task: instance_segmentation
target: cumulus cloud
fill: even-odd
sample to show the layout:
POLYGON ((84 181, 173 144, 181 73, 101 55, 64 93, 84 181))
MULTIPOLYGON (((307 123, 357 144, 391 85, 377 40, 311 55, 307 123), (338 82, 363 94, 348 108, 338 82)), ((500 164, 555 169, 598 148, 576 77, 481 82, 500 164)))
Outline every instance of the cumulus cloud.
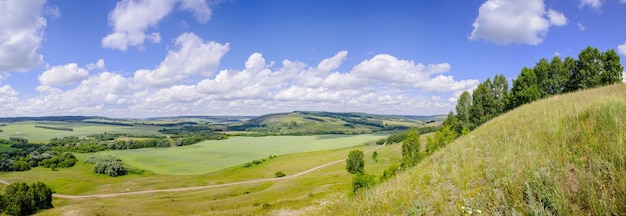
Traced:
POLYGON ((326 73, 336 69, 338 68, 346 57, 348 53, 347 51, 340 51, 334 56, 330 58, 325 59, 320 62, 317 67, 318 71, 322 73, 326 73))
POLYGON ((79 82, 88 77, 88 71, 82 68, 79 68, 76 63, 71 63, 66 65, 55 66, 43 72, 38 78, 41 84, 45 85, 54 86, 60 86, 67 85, 79 82))
POLYGON ((205 23, 210 19, 212 12, 207 0, 122 0, 116 4, 116 7, 110 12, 108 17, 109 23, 113 28, 113 32, 104 37, 101 42, 102 47, 126 51, 129 46, 135 46, 142 47, 146 40, 155 43, 160 43, 161 40, 160 33, 155 31, 147 34, 147 31, 157 26, 162 19, 172 12, 175 6, 180 3, 180 9, 192 12, 196 20, 201 23, 205 23))
MULTIPOLYGON (((261 53, 252 53, 239 69, 222 70, 214 74, 221 57, 229 46, 204 41, 189 33, 181 35, 175 42, 175 46, 155 70, 138 70, 133 77, 124 77, 122 72, 108 72, 92 73, 73 64, 52 67, 40 76, 42 84, 37 88, 38 96, 18 101, 16 92, 9 86, 0 87, 0 98, 6 101, 11 100, 11 105, 0 105, 0 110, 16 115, 49 115, 62 114, 103 115, 115 117, 135 117, 185 115, 252 115, 299 110, 354 111, 389 114, 442 114, 454 108, 454 101, 441 99, 458 97, 459 92, 475 88, 478 80, 455 80, 453 76, 447 74, 452 67, 447 63, 423 64, 386 54, 381 54, 362 61, 346 71, 336 71, 348 54, 344 50, 311 66, 299 61, 283 60, 281 65, 273 66, 273 61, 267 61, 261 53), (62 89, 54 86, 69 83, 78 83, 75 87, 62 89)), ((91 64, 90 68, 104 68, 104 60, 91 64)))
POLYGON ((221 59, 229 50, 229 43, 221 44, 213 41, 205 42, 195 34, 191 33, 184 33, 178 37, 175 41, 173 49, 169 51, 166 57, 155 70, 150 70, 144 69, 136 71, 134 77, 135 81, 139 82, 151 87, 164 87, 171 86, 180 82, 191 76, 212 76, 219 65, 221 59))
POLYGON ((626 40, 623 44, 619 45, 618 46, 618 52, 625 56, 626 56, 626 40))
POLYGON ((43 35, 43 31, 47 24, 46 19, 42 16, 45 0, 31 0, 27 1, 0 1, 0 72, 22 71, 26 71, 43 63, 43 56, 36 51, 40 47, 43 35))
POLYGON ((567 24, 567 18, 560 12, 553 10, 546 11, 543 0, 488 0, 479 7, 479 13, 473 24, 474 28, 469 37, 472 41, 480 39, 485 39, 498 44, 506 45, 514 43, 537 45, 543 41, 547 34, 550 26, 561 26, 567 24))

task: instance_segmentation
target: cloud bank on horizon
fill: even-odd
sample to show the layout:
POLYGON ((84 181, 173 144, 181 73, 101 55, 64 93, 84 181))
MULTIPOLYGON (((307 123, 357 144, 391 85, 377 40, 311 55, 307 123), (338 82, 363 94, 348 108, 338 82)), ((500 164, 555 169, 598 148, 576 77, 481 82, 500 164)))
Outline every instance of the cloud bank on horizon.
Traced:
MULTIPOLYGON (((319 18, 314 7, 311 17, 297 13, 286 13, 285 18, 273 12, 265 17, 255 15, 264 9, 247 5, 259 3, 244 0, 228 2, 205 0, 121 0, 113 5, 103 3, 90 7, 59 1, 34 0, 30 1, 6 0, 0 2, 0 116, 83 115, 98 115, 116 117, 137 117, 191 115, 251 115, 298 110, 313 110, 421 115, 444 114, 454 109, 456 100, 463 91, 474 89, 482 80, 504 72, 512 80, 523 66, 531 66, 540 58, 559 52, 576 57, 576 52, 589 45, 605 49, 614 49, 626 57, 626 29, 619 19, 613 20, 622 34, 614 32, 597 45, 598 37, 587 39, 586 33, 608 31, 598 24, 620 13, 605 3, 626 9, 626 0, 581 0, 575 4, 540 0, 488 0, 456 16, 446 16, 453 8, 441 9, 443 4, 426 5, 443 10, 432 14, 416 15, 424 6, 389 8, 363 7, 376 2, 355 2, 343 6, 359 8, 361 12, 346 12, 341 4, 336 11, 328 10, 330 19, 319 18), (434 24, 428 19, 443 13, 446 19, 434 24), (399 16, 386 18, 380 14, 399 16), (430 28, 421 29, 412 25, 430 28)), ((296 9, 293 5, 264 5, 268 8, 296 9)), ((325 11, 329 5, 314 5, 325 11)))

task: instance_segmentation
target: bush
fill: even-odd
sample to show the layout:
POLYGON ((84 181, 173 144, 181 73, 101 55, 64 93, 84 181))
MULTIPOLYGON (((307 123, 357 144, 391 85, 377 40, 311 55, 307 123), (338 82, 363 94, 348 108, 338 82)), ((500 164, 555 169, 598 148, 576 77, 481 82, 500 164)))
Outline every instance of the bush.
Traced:
POLYGON ((275 176, 278 178, 286 176, 286 174, 281 171, 279 171, 275 173, 275 176))
POLYGON ((364 188, 368 188, 375 185, 376 183, 375 178, 373 175, 365 174, 355 174, 352 181, 353 193, 355 193, 360 190, 364 188))
POLYGON ((12 215, 30 215, 34 213, 38 210, 53 208, 52 201, 52 191, 48 186, 41 182, 37 182, 29 185, 25 183, 13 183, 7 186, 4 197, 0 195, 0 209, 4 213, 12 215))

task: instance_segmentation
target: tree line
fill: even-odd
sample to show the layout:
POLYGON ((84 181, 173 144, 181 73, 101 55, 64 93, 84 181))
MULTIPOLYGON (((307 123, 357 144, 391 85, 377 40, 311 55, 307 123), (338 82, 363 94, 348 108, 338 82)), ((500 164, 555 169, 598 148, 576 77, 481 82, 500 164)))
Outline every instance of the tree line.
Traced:
POLYGON ((518 76, 512 83, 512 88, 509 89, 509 84, 504 75, 498 75, 479 84, 477 88, 471 93, 466 91, 461 94, 456 106, 456 114, 450 112, 444 123, 442 130, 447 127, 459 136, 479 126, 489 120, 512 109, 537 100, 555 95, 591 88, 609 85, 622 82, 624 69, 620 62, 620 56, 612 49, 601 53, 597 48, 587 47, 580 52, 577 59, 566 57, 563 61, 559 56, 555 56, 549 61, 543 58, 538 61, 533 68, 524 67, 518 76))
POLYGON ((28 143, 28 139, 18 138, 11 138, 8 140, 4 139, 0 139, 0 144, 7 144, 16 150, 5 152, 0 152, 0 171, 24 171, 29 170, 33 167, 41 166, 54 169, 72 167, 77 161, 76 157, 70 152, 57 151, 52 149, 48 146, 28 143))

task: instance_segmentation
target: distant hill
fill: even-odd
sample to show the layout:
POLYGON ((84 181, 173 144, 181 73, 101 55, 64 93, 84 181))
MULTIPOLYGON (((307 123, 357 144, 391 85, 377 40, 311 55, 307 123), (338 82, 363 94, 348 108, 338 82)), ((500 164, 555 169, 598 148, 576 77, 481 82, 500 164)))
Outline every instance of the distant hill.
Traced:
POLYGON ((230 127, 231 130, 260 132, 282 134, 318 134, 339 133, 348 134, 369 133, 383 131, 403 130, 413 126, 420 126, 426 123, 436 121, 441 121, 446 116, 404 116, 384 115, 360 113, 343 113, 312 111, 294 111, 296 112, 270 114, 251 119, 243 124, 230 127))
POLYGON ((519 107, 488 122, 466 135, 461 137, 427 158, 415 167, 405 171, 392 179, 349 199, 337 199, 310 215, 480 215, 570 215, 623 215, 626 210, 626 85, 620 84, 555 96, 519 107))

